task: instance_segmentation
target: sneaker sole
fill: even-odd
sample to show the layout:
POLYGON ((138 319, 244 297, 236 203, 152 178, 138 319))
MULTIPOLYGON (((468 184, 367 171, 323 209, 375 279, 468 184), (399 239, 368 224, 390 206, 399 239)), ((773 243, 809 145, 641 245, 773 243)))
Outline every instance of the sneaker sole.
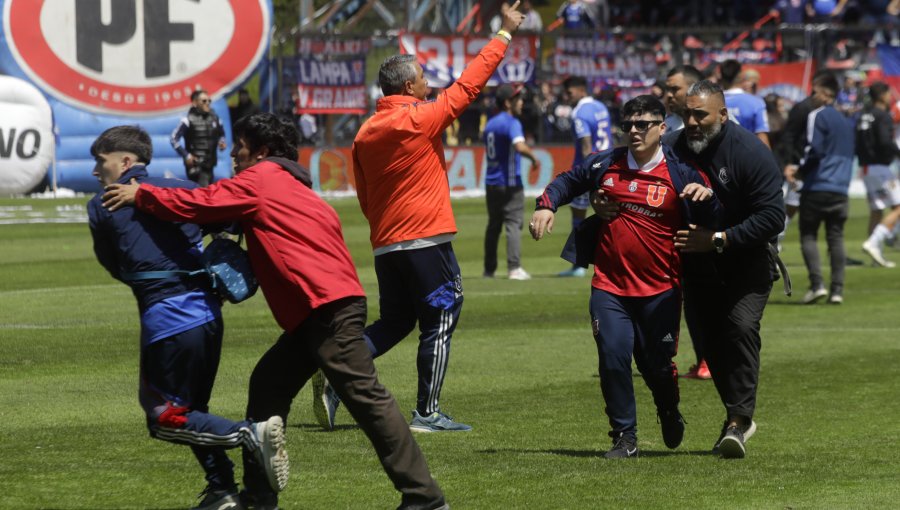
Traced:
POLYGON ((325 389, 326 379, 324 375, 321 371, 317 371, 313 376, 312 380, 313 400, 313 411, 318 424, 324 429, 330 431, 334 429, 334 422, 329 416, 327 402, 327 397, 325 394, 325 389))
POLYGON ((288 454, 284 447, 285 441, 283 422, 279 416, 272 416, 262 429, 262 435, 260 439, 260 455, 269 483, 273 490, 280 492, 285 488, 290 474, 288 454))
POLYGON ((744 437, 744 441, 745 443, 753 436, 757 429, 757 426, 755 422, 751 420, 751 423, 747 430, 743 433, 744 437))
POLYGON ((428 427, 410 425, 409 428, 411 432, 420 433, 435 433, 458 432, 470 432, 472 429, 436 429, 428 427))
POLYGON ((740 441, 733 437, 727 436, 718 444, 718 450, 722 457, 728 459, 740 459, 745 457, 745 446, 740 441))
POLYGON ((806 300, 804 300, 804 304, 814 304, 820 301, 827 296, 827 293, 823 293, 825 294, 820 294, 815 296, 810 299, 806 300))

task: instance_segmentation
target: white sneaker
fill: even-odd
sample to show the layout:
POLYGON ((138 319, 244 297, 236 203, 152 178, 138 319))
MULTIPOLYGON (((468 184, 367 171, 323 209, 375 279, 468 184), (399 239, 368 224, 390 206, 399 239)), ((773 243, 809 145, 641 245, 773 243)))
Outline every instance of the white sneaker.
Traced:
POLYGON ((289 462, 288 455, 284 447, 285 441, 284 427, 281 417, 276 415, 265 421, 254 423, 252 426, 256 442, 256 457, 264 468, 272 489, 276 491, 282 491, 286 486, 289 476, 289 462))
POLYGON ((827 302, 830 304, 838 305, 843 303, 844 300, 841 294, 831 294, 829 297, 827 302))
POLYGON ((816 302, 822 298, 828 295, 828 291, 823 287, 821 288, 808 290, 804 296, 803 301, 804 304, 812 304, 816 302))
POLYGON ((894 262, 884 259, 881 248, 878 245, 867 240, 862 244, 862 250, 870 256, 876 264, 883 267, 892 268, 896 266, 894 262))
POLYGON ((508 278, 511 280, 530 280, 531 278, 530 274, 525 271, 521 266, 517 268, 509 271, 508 274, 508 278))

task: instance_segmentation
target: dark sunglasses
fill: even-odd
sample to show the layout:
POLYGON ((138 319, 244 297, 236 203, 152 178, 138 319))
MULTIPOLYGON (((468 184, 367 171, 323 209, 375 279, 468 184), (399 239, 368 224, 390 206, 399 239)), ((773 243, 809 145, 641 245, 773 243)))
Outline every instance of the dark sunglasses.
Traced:
POLYGON ((635 121, 623 121, 620 123, 620 127, 623 132, 627 133, 631 131, 632 127, 636 128, 638 132, 643 132, 647 131, 651 127, 662 123, 665 121, 657 120, 639 120, 635 121))
POLYGON ((200 103, 207 104, 211 102, 211 100, 209 99, 202 99, 201 98, 200 103))

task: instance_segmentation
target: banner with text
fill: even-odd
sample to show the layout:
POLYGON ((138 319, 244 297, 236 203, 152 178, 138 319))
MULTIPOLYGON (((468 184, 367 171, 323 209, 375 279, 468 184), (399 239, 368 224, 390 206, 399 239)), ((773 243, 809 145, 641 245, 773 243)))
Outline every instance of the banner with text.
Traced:
POLYGON ((297 108, 299 113, 341 113, 362 114, 366 112, 368 106, 365 79, 366 61, 365 54, 371 43, 368 39, 359 39, 335 41, 316 41, 300 37, 297 42, 300 57, 284 60, 284 75, 295 77, 297 85, 297 108))
MULTIPOLYGON (((445 88, 458 78, 465 67, 481 50, 489 42, 490 38, 475 36, 440 36, 406 33, 399 36, 401 54, 415 54, 423 68, 430 87, 445 88)), ((488 82, 491 87, 504 83, 530 83, 534 81, 537 62, 539 40, 537 36, 530 35, 516 35, 511 42, 504 59, 488 82)))
POLYGON ((614 84, 621 87, 641 86, 648 81, 652 84, 657 78, 659 71, 656 51, 650 47, 643 49, 618 37, 578 37, 566 36, 557 38, 555 52, 553 56, 553 67, 555 75, 563 77, 571 75, 584 77, 590 81, 607 85, 614 84))

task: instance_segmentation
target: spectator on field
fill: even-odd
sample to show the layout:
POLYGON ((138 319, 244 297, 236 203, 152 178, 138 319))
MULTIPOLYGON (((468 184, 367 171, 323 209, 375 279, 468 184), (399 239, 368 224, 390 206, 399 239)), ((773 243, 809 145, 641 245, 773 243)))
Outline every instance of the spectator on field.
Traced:
MULTIPOLYGON (((139 401, 144 410, 150 437, 189 446, 204 471, 207 485, 198 508, 228 508, 240 506, 232 463, 224 450, 240 446, 265 469, 264 479, 276 490, 286 482, 288 470, 282 419, 272 414, 242 421, 234 421, 209 413, 209 402, 219 364, 223 333, 221 301, 199 278, 184 277, 177 272, 200 271, 203 233, 196 224, 183 222, 175 223, 162 220, 131 207, 114 210, 104 209, 100 193, 88 202, 89 223, 96 258, 112 277, 128 285, 137 300, 141 326, 140 340, 139 401)), ((96 163, 93 173, 103 187, 132 182, 164 188, 198 188, 192 181, 150 177, 146 168, 153 156, 150 135, 136 126, 117 126, 104 131, 90 147, 96 163)))
POLYGON ((217 151, 225 151, 226 145, 224 128, 219 118, 211 108, 211 100, 206 90, 198 89, 193 92, 190 97, 192 105, 186 116, 182 118, 170 138, 171 147, 183 158, 187 179, 196 182, 201 186, 206 186, 213 182, 214 174, 214 169, 217 164, 217 151), (180 144, 183 138, 184 145, 180 144))
POLYGON ((521 265, 521 234, 524 210, 524 186, 521 168, 522 155, 531 160, 531 171, 539 171, 540 163, 526 142, 520 117, 523 107, 522 88, 504 84, 497 89, 495 100, 500 112, 489 119, 485 127, 484 142, 486 157, 485 184, 488 221, 485 233, 483 277, 493 278, 498 265, 497 251, 501 230, 506 230, 507 277, 511 280, 530 280, 530 276, 521 265))
MULTIPOLYGON (((341 397, 371 442, 394 487, 402 493, 400 509, 446 509, 443 493, 434 480, 393 396, 380 383, 362 332, 366 318, 366 298, 342 234, 341 224, 334 210, 311 189, 310 173, 296 162, 298 133, 293 123, 269 113, 258 113, 239 121, 235 128, 237 141, 231 153, 237 174, 205 188, 191 190, 169 189, 148 185, 112 184, 103 199, 110 211, 132 210, 173 222, 237 221, 246 235, 250 262, 270 309, 283 332, 273 346, 261 357, 250 377, 247 416, 252 421, 261 416, 279 416, 285 422, 294 398, 318 368, 332 381, 332 390, 341 397)), ((244 506, 256 508, 277 508, 277 492, 263 480, 258 462, 244 452, 244 506)))

